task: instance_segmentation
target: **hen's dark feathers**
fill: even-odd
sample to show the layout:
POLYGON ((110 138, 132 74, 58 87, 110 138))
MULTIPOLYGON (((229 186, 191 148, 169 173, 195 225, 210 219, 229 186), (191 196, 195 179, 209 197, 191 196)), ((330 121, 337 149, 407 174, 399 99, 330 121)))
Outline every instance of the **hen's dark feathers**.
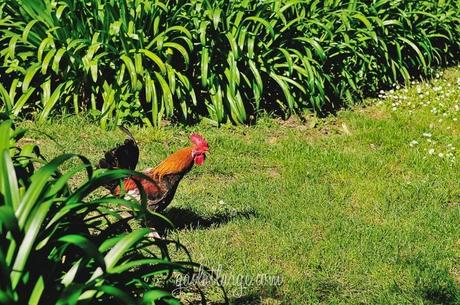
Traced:
POLYGON ((124 127, 120 126, 120 129, 127 134, 128 138, 124 142, 123 144, 120 144, 112 150, 105 152, 105 157, 99 161, 98 168, 105 168, 114 169, 114 168, 135 170, 136 166, 138 162, 139 154, 139 149, 135 140, 130 132, 124 127))

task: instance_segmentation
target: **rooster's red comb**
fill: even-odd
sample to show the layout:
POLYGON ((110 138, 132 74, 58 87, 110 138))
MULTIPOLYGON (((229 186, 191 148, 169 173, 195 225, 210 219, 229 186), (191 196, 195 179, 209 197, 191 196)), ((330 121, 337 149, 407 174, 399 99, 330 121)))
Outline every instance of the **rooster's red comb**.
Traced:
POLYGON ((209 147, 207 142, 201 135, 194 133, 192 133, 190 137, 191 142, 196 146, 202 149, 206 149, 206 151, 209 147))

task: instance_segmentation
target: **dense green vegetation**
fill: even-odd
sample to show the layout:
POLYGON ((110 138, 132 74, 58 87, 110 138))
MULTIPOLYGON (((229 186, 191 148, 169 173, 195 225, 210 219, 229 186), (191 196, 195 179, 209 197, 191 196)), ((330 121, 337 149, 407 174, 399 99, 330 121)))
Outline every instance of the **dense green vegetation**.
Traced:
POLYGON ((139 221, 148 217, 164 218, 146 211, 145 197, 142 204, 109 196, 94 195, 95 190, 109 181, 126 177, 133 173, 125 170, 94 172, 88 160, 81 155, 63 154, 48 162, 43 159, 37 146, 31 143, 16 146, 16 141, 23 137, 25 130, 11 128, 11 121, 2 121, 0 128, 0 304, 27 304, 31 305, 44 304, 141 304, 176 305, 181 303, 173 296, 170 281, 177 274, 191 276, 201 267, 187 258, 179 263, 170 257, 170 246, 187 253, 185 248, 176 241, 158 240, 147 237, 150 230, 146 228, 129 229, 134 221, 134 228, 139 227, 134 218, 139 221), (59 169, 66 165, 69 169, 61 173, 59 169), (76 163, 68 162, 74 158, 81 159, 76 163), (67 184, 74 179, 73 187, 67 184), (43 163, 39 167, 35 162, 43 163))
MULTIPOLYGON (((188 134, 192 131, 203 133, 210 144, 211 153, 203 166, 194 168, 180 185, 175 199, 165 213, 179 229, 177 235, 190 251, 194 260, 213 268, 226 278, 224 284, 234 304, 460 304, 460 186, 459 149, 460 143, 460 69, 446 71, 430 83, 416 83, 407 88, 395 89, 381 93, 381 100, 366 100, 373 106, 340 112, 337 116, 319 120, 307 117, 305 123, 293 119, 284 121, 262 118, 257 126, 226 126, 216 129, 200 125, 191 128, 167 127, 160 130, 149 128, 131 129, 141 146, 140 169, 155 165, 171 152, 188 144, 188 134), (261 274, 282 278, 282 284, 256 281, 261 274)), ((51 157, 68 152, 84 153, 94 162, 99 159, 103 151, 121 141, 125 135, 119 131, 106 131, 91 124, 84 118, 72 117, 44 124, 25 122, 21 125, 32 129, 25 143, 41 143, 43 155, 51 157)))
POLYGON ((352 104, 395 83, 408 82, 411 77, 430 76, 434 67, 445 65, 460 57, 460 1, 450 0, 413 1, 313 0, 210 1, 94 0, 1 0, 0 5, 0 90, 1 108, 12 114, 44 121, 52 114, 88 112, 105 126, 126 121, 158 126, 163 119, 190 122, 203 118, 215 125, 225 122, 248 123, 265 111, 285 115, 305 109, 326 111, 344 104, 352 104))
POLYGON ((460 304, 460 175, 457 149, 460 145, 460 66, 443 72, 438 68, 457 65, 460 57, 460 0, 230 0, 0 0, 0 304, 60 304, 155 304, 204 303, 205 298, 218 305, 227 297, 216 279, 217 275, 234 304, 460 304), (96 170, 92 166, 106 150, 123 141, 125 135, 109 127, 129 123, 142 151, 138 170, 155 165, 172 152, 187 145, 190 131, 202 133, 210 143, 211 153, 204 166, 194 168, 183 181, 172 204, 162 215, 148 213, 144 204, 116 198, 100 187, 108 181, 139 173, 123 170, 96 170), (143 225, 146 218, 154 219, 160 231, 172 223, 179 229, 168 231, 167 239, 153 239, 143 225), (364 100, 370 107, 341 111, 342 106, 353 107, 364 100), (168 122, 185 123, 159 129, 168 122), (327 115, 323 120, 311 113, 327 115))

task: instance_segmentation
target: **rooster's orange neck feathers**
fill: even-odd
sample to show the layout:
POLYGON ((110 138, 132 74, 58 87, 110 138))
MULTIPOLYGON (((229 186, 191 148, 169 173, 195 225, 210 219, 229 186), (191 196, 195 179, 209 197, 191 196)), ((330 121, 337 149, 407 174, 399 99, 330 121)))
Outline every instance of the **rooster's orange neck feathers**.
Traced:
POLYGON ((184 173, 184 174, 190 170, 193 165, 193 155, 192 157, 193 147, 187 147, 182 149, 181 149, 172 154, 164 160, 157 166, 153 169, 151 173, 154 177, 158 177, 160 178, 166 175, 184 173))

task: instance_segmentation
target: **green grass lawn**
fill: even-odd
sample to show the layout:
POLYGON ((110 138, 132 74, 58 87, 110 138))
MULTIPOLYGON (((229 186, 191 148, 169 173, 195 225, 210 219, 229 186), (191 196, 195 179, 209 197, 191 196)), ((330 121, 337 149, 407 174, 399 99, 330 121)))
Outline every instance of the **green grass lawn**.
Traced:
MULTIPOLYGON (((204 166, 193 169, 180 185, 175 199, 166 212, 179 228, 177 235, 196 261, 220 271, 227 279, 225 286, 233 304, 460 304, 460 175, 457 148, 460 148, 460 68, 448 70, 433 82, 413 84, 410 88, 381 93, 381 99, 368 100, 370 106, 341 112, 335 117, 308 121, 263 119, 255 126, 245 127, 225 126, 219 129, 204 126, 182 127, 167 127, 161 130, 149 129, 132 129, 141 146, 140 169, 154 165, 173 151, 188 144, 188 135, 192 130, 202 133, 210 143, 211 153, 204 166), (272 285, 266 281, 259 281, 262 274, 283 278, 281 285, 272 285)), ((28 122, 21 125, 36 129, 30 132, 27 140, 39 143, 45 156, 49 158, 64 152, 83 153, 96 163, 103 152, 124 139, 119 130, 105 131, 84 119, 71 116, 43 126, 28 122), (41 132, 51 135, 51 140, 41 132)), ((211 298, 218 298, 212 289, 211 298)))

